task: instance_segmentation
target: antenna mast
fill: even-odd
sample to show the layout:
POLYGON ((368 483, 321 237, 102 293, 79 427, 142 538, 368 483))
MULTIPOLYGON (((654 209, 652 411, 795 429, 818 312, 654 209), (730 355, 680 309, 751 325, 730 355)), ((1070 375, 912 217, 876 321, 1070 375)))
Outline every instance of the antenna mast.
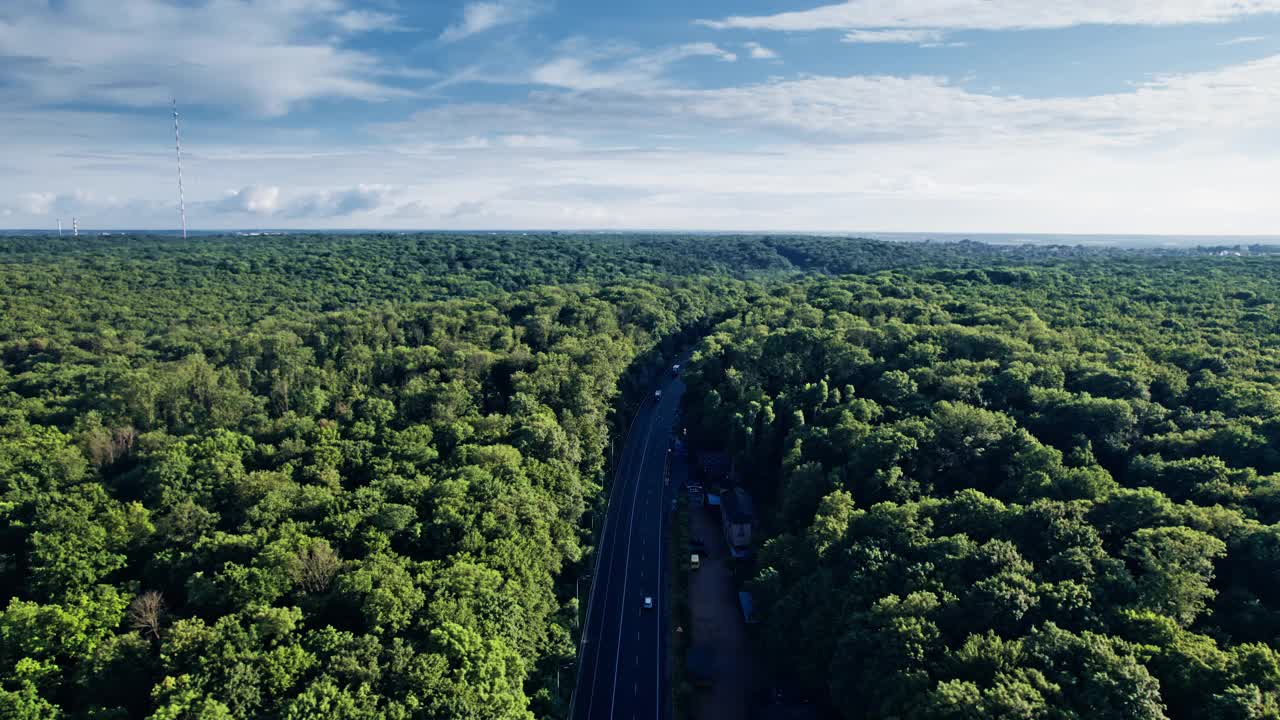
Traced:
POLYGON ((59 218, 57 221, 58 233, 59 237, 63 237, 63 228, 61 219, 59 218))
POLYGON ((173 113, 175 133, 175 143, 177 163, 177 173, 179 196, 179 205, 183 238, 187 239, 187 225, 185 215, 185 205, 183 188, 181 158, 181 149, 179 129, 179 116, 176 105, 176 98, 173 98, 173 113))
POLYGON ((72 218, 73 232, 73 236, 78 237, 78 219, 75 217, 72 218))

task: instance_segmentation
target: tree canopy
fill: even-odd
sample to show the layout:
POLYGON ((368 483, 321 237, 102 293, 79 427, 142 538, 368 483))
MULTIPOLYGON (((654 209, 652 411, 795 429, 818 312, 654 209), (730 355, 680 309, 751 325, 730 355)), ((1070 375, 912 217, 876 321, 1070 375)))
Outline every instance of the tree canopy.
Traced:
POLYGON ((1269 258, 951 244, 900 245, 845 238, 525 235, 315 235, 240 237, 0 238, 0 717, 21 718, 516 718, 564 716, 579 613, 575 591, 593 542, 590 515, 605 503, 607 449, 626 413, 685 346, 695 343, 688 411, 696 441, 732 451, 764 513, 763 542, 750 569, 764 623, 762 642, 782 674, 820 694, 848 717, 1273 718, 1280 707, 1280 501, 1280 404, 1275 265, 1269 258))
POLYGON ((763 510, 763 541, 748 570, 762 626, 759 640, 776 676, 813 694, 846 718, 1276 718, 1280 700, 1280 597, 1276 596, 1280 427, 1280 337, 1276 309, 1280 267, 1266 259, 1224 265, 1187 259, 1112 260, 974 273, 923 269, 789 283, 717 325, 699 346, 688 369, 691 432, 700 445, 728 448, 763 510))

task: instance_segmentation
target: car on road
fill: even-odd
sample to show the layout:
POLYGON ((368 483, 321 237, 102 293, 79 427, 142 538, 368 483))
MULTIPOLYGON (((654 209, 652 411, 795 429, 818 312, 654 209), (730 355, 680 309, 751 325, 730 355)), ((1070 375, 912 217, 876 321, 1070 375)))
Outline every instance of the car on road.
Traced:
POLYGON ((651 596, 645 596, 643 600, 643 609, 648 610, 653 609, 653 600, 651 596))
POLYGON ((662 390, 655 390, 655 391, 654 395, 655 399, 660 399, 662 395, 662 390))

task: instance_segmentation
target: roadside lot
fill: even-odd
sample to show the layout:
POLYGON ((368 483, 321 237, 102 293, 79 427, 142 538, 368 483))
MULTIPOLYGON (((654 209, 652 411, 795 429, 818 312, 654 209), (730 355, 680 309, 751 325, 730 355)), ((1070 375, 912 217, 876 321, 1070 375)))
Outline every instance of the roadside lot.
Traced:
POLYGON ((740 720, 747 717, 749 693, 755 682, 756 670, 734 588, 729 555, 714 509, 703 507, 690 510, 691 537, 702 539, 705 545, 700 569, 690 573, 689 595, 694 637, 698 646, 712 648, 714 681, 711 687, 695 690, 692 716, 697 720, 740 720))

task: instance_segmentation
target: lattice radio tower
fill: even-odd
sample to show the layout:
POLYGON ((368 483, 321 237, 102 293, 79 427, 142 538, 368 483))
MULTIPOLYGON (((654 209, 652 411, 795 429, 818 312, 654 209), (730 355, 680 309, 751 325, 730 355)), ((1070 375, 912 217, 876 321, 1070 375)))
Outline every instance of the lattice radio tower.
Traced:
POLYGON ((173 114, 175 133, 175 144, 177 163, 177 175, 179 198, 179 205, 183 239, 187 239, 187 226, 185 214, 185 205, 183 187, 181 158, 182 156, 179 129, 179 116, 176 104, 176 98, 173 98, 173 114))

